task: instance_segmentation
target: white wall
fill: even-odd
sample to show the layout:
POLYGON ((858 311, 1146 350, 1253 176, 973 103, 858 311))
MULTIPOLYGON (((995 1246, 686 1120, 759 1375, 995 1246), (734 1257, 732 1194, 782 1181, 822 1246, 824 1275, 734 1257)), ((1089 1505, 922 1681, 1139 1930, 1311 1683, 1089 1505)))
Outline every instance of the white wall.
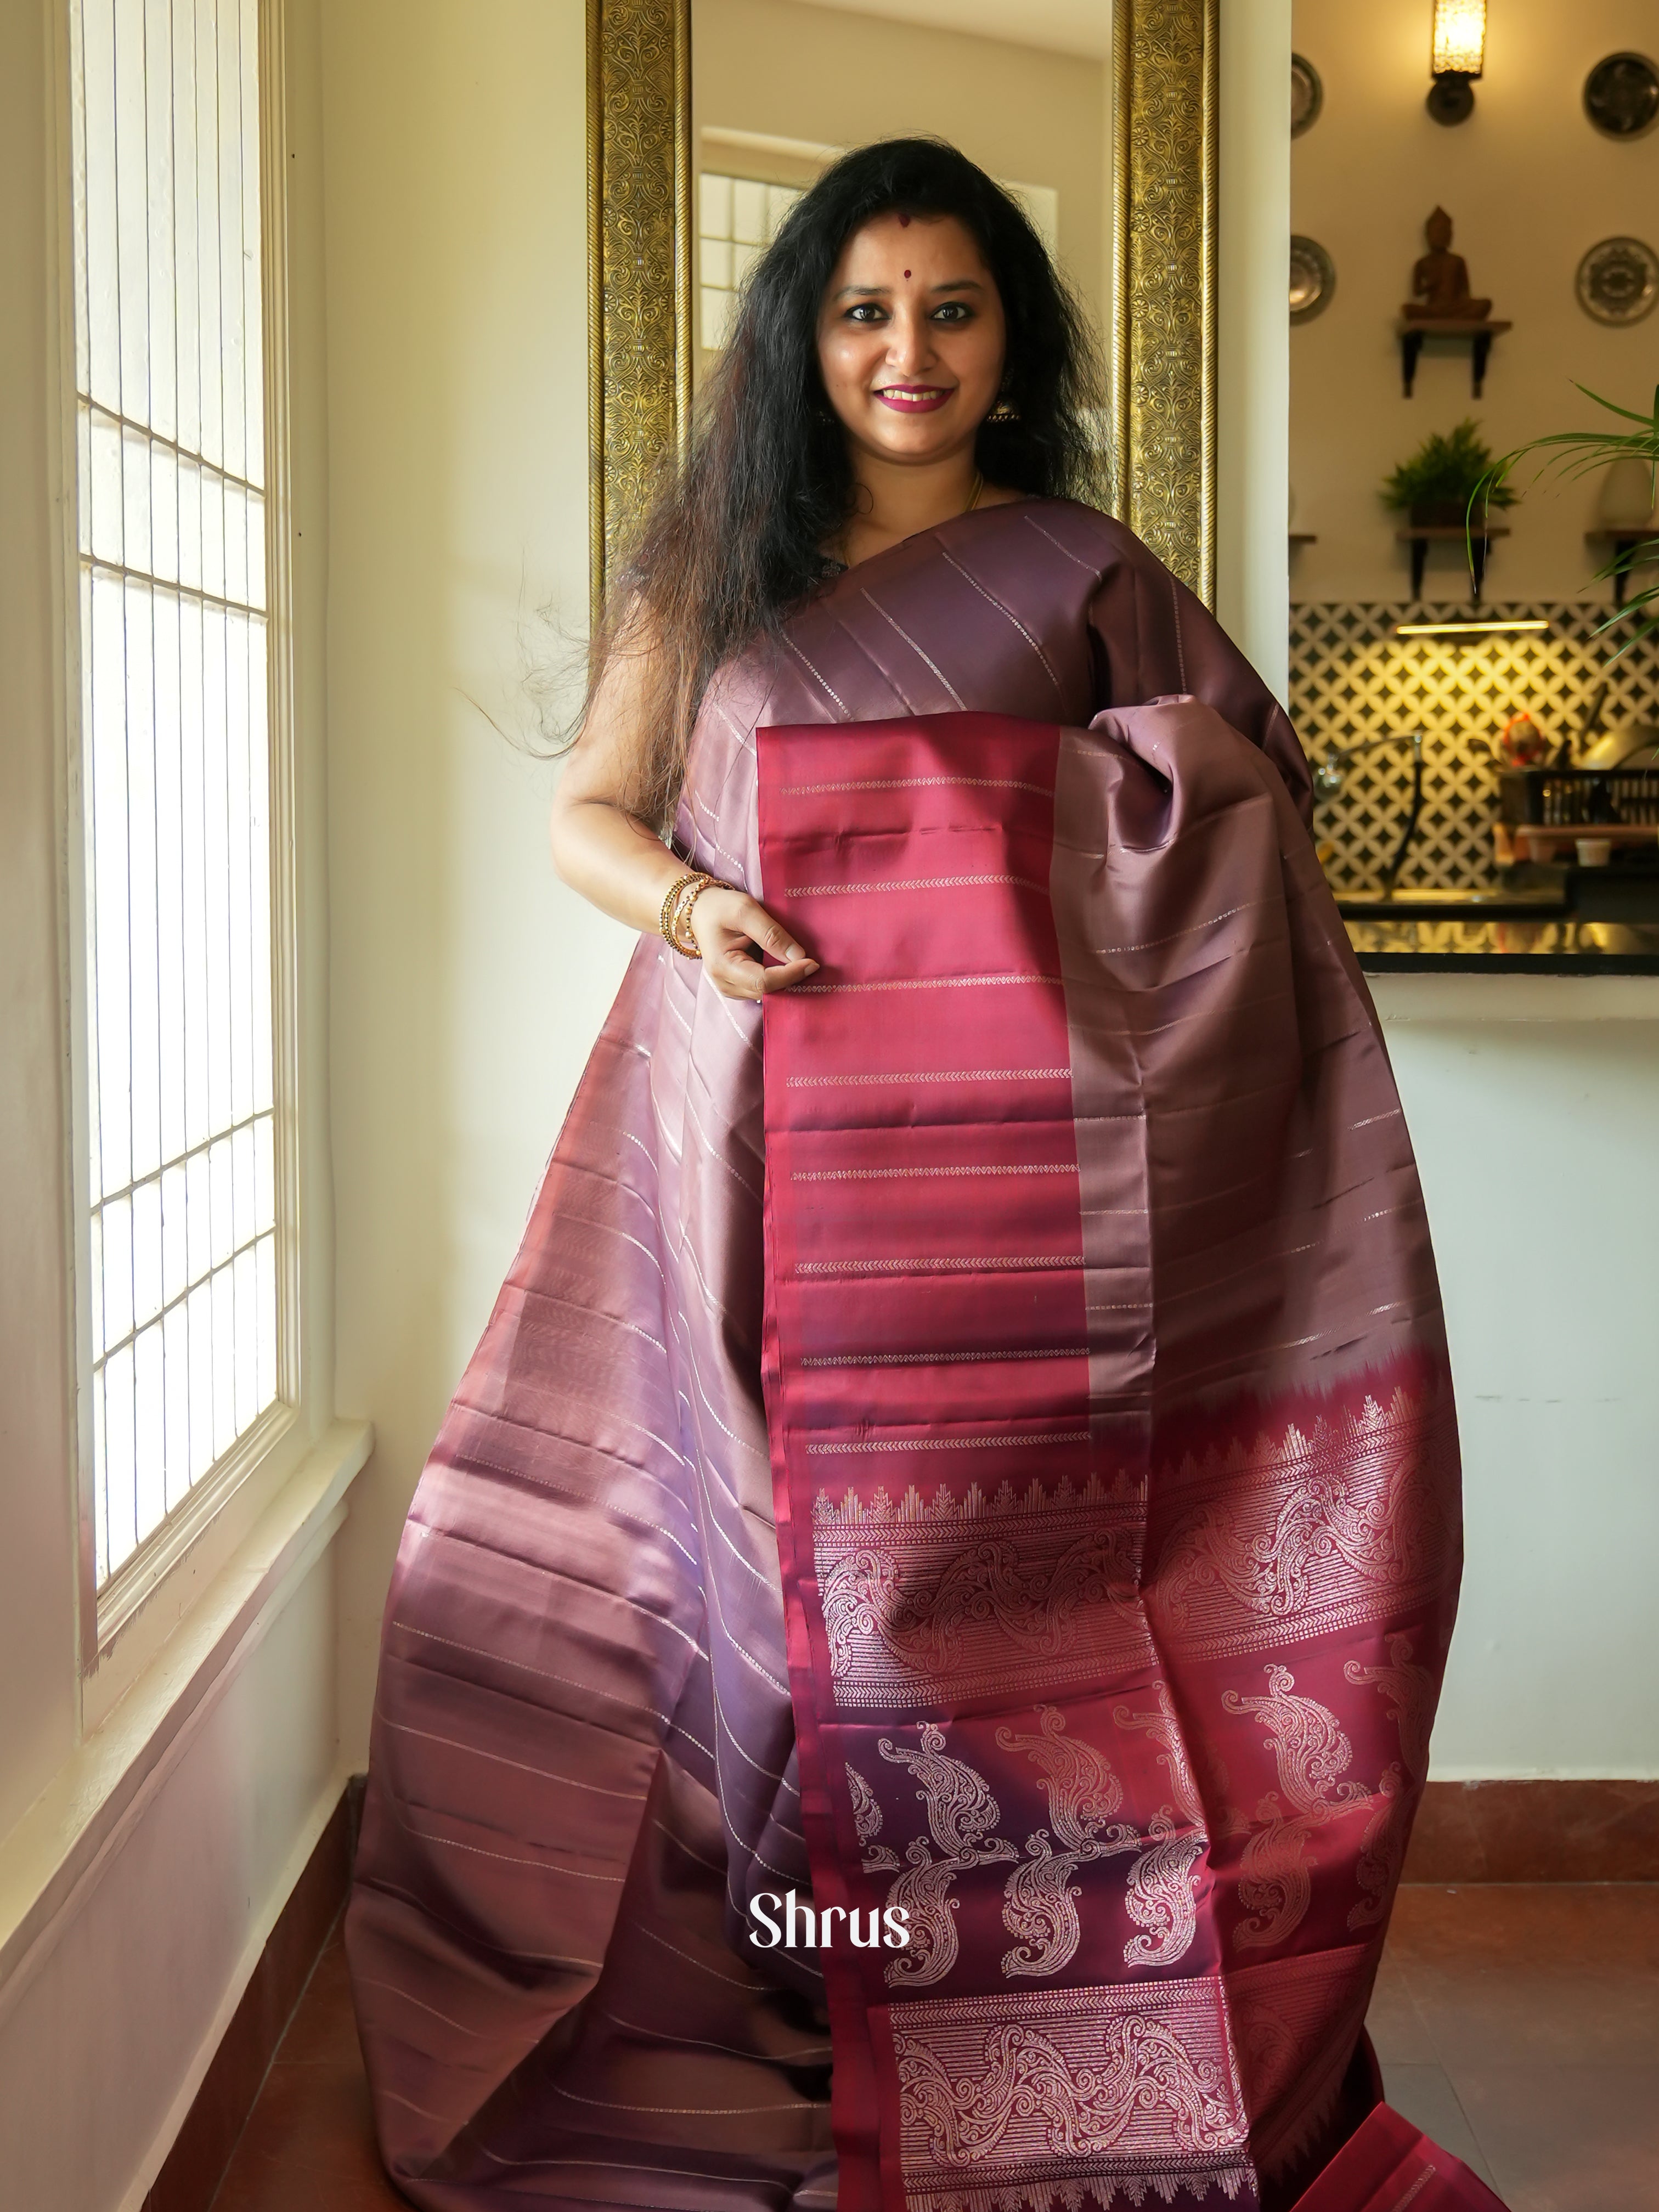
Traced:
POLYGON ((1396 975, 1372 979, 1424 1182, 1444 1295, 1464 1455, 1468 1560, 1460 1618, 1432 1755, 1437 1779, 1522 1775, 1659 1777, 1659 1607, 1653 1596, 1659 1558, 1659 1176, 1654 1162, 1659 1090, 1659 979, 1396 975))
POLYGON ((443 1410, 507 1270, 543 1165, 633 940, 556 883, 544 832, 553 772, 496 733, 524 730, 526 665, 580 639, 587 617, 584 5, 570 0, 331 0, 325 12, 331 594, 328 648, 339 1403, 374 1418, 379 1442, 343 1541, 343 1726, 361 1764, 386 1580, 406 1505, 443 1410), (566 638, 537 633, 536 611, 546 605, 566 638))
POLYGON ((334 1607, 328 1550, 265 1625, 264 1636, 125 1823, 0 1990, 0 2192, 8 2204, 33 2212, 137 2212, 276 1918, 338 1798, 344 1775, 335 1761, 334 1607))
MULTIPOLYGON (((1429 0, 1294 0, 1294 42, 1322 74, 1324 113, 1292 146, 1292 228, 1326 246, 1337 268, 1333 305, 1291 332, 1295 527, 1319 538, 1296 555, 1291 585, 1298 600, 1399 600, 1410 587, 1407 556, 1376 495, 1381 478, 1425 437, 1474 414, 1498 452, 1545 431, 1584 425, 1599 413, 1572 388, 1575 379, 1628 407, 1650 406, 1659 323, 1612 329, 1585 316, 1573 296, 1574 273, 1584 251, 1607 236, 1631 233, 1659 244, 1659 136, 1616 143, 1595 131, 1582 111, 1582 85, 1594 63, 1614 50, 1655 51, 1654 0, 1504 0, 1490 9, 1486 72, 1468 122, 1442 127, 1426 114, 1429 0), (1437 202, 1450 211, 1474 291, 1515 328, 1495 340, 1482 400, 1472 399, 1468 348, 1425 350, 1411 400, 1402 396, 1395 321, 1424 245, 1422 225, 1437 202)), ((1506 520, 1514 534, 1493 550, 1487 595, 1497 601, 1571 599, 1606 555, 1584 544, 1597 498, 1595 482, 1530 491, 1506 520)), ((1456 549, 1431 555, 1430 599, 1461 597, 1456 549)))
POLYGON ((1220 9, 1217 425, 1217 615, 1282 703, 1288 699, 1288 328, 1283 297, 1289 226, 1291 142, 1286 86, 1291 48, 1291 0, 1224 0, 1220 9))

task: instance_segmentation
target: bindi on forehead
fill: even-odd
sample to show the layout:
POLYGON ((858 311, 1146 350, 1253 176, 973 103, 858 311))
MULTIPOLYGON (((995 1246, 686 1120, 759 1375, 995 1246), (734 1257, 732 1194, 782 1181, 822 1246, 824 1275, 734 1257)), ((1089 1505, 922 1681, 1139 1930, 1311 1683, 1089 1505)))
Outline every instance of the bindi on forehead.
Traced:
POLYGON ((912 221, 910 214, 901 211, 898 215, 897 219, 901 228, 908 228, 912 221))
POLYGON ((912 272, 909 269, 906 269, 903 272, 903 276, 908 281, 911 276, 912 272))

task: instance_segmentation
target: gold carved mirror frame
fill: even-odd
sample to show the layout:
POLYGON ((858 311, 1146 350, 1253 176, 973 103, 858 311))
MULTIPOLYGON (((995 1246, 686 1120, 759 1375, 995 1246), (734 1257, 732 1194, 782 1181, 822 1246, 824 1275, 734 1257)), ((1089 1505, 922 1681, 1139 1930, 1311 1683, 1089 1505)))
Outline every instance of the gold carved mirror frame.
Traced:
MULTIPOLYGON (((1111 382, 1111 509, 1207 603, 1214 593, 1218 0, 1113 0, 1115 280, 1107 349, 1111 382)), ((587 0, 591 568, 596 613, 618 542, 640 505, 654 457, 684 434, 691 404, 693 203, 690 0, 587 0)))

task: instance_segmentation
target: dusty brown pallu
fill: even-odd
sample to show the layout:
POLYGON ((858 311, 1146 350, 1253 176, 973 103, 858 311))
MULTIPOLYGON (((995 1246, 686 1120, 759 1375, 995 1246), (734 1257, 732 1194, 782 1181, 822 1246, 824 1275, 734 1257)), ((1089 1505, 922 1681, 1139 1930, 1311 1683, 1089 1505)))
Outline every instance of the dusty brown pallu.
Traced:
POLYGON ((757 890, 825 957, 817 987, 759 1010, 723 1001, 656 941, 643 941, 568 1117, 516 1263, 418 1488, 388 1602, 367 1809, 347 1938, 383 2149, 398 2185, 422 2206, 830 2207, 849 2211, 1291 2201, 1364 2112, 1344 2096, 1425 1761, 1459 1567, 1455 1448, 1438 1301, 1412 1157, 1372 1014, 1301 824, 1306 771, 1285 720, 1205 612, 1115 524, 1069 504, 1034 501, 963 518, 852 571, 794 617, 781 644, 717 678, 699 722, 678 839, 695 863, 757 890), (754 1904, 793 1890, 819 1909, 908 1911, 903 1950, 769 1948, 754 1904))

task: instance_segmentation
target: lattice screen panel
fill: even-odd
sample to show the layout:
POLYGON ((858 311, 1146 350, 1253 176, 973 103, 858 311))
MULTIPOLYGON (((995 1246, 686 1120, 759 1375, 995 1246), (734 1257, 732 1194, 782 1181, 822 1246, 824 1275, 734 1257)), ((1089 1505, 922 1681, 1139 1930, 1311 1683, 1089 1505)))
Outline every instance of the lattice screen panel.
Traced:
MULTIPOLYGON (((1598 640, 1593 633, 1607 610, 1589 603, 1495 605, 1483 611, 1496 619, 1547 619, 1548 632, 1449 638, 1397 638, 1390 634, 1400 621, 1468 620, 1468 605, 1443 608, 1368 604, 1303 603, 1291 610, 1291 714, 1310 759, 1388 733, 1425 732, 1425 805, 1419 833, 1400 880, 1412 885, 1471 890, 1492 882, 1492 830, 1498 799, 1495 739, 1511 714, 1526 710, 1552 744, 1580 727, 1604 677, 1610 685, 1600 726, 1659 723, 1659 651, 1648 642, 1607 665, 1628 632, 1621 628, 1598 640)), ((1316 805, 1316 830, 1334 886, 1352 889, 1377 884, 1405 821, 1411 787, 1411 748, 1405 743, 1347 759, 1344 790, 1316 805)))

